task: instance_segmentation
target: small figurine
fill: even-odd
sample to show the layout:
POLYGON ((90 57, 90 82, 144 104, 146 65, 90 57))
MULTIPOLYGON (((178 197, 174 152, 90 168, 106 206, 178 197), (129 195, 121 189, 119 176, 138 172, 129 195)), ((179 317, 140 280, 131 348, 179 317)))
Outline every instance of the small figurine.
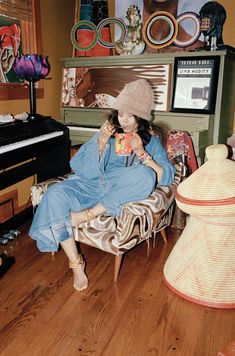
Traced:
POLYGON ((127 34, 123 41, 119 43, 116 44, 116 50, 119 54, 123 55, 127 55, 131 54, 136 55, 140 54, 144 51, 145 45, 145 43, 142 38, 142 33, 141 31, 142 27, 140 11, 137 6, 133 5, 131 5, 128 9, 126 14, 128 15, 126 17, 130 25, 127 25, 127 34))

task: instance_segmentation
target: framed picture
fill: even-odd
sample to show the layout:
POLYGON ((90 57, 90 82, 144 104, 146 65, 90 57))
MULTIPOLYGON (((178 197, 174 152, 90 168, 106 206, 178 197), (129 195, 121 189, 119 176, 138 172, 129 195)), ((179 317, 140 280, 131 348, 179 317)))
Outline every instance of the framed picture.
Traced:
MULTIPOLYGON (((0 100, 21 99, 28 98, 28 89, 24 82, 17 77, 12 67, 15 59, 19 54, 36 53, 41 53, 40 21, 40 5, 39 0, 30 0, 26 1, 20 0, 15 1, 5 1, 0 4, 0 86, 0 100)), ((43 88, 40 83, 37 92, 37 97, 43 97, 43 88)))
POLYGON ((169 111, 170 103, 169 101, 171 76, 171 65, 167 64, 157 65, 141 65, 130 66, 88 67, 76 67, 64 68, 62 82, 62 98, 61 96, 62 107, 97 108, 112 108, 112 103, 123 88, 125 84, 138 79, 143 78, 147 79, 152 88, 154 95, 154 105, 153 110, 158 111, 169 111))
POLYGON ((176 112, 203 113, 210 114, 214 113, 215 107, 217 90, 220 56, 207 56, 205 57, 187 57, 175 58, 173 88, 171 106, 171 111, 176 112))

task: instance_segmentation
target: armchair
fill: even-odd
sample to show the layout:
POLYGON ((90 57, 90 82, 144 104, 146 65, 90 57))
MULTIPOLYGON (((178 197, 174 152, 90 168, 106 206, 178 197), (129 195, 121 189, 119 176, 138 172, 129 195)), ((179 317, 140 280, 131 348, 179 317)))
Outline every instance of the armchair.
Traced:
MULTIPOLYGON (((76 241, 95 247, 115 255, 114 276, 114 281, 117 281, 122 260, 123 254, 145 240, 148 244, 150 238, 160 232, 165 244, 167 241, 166 228, 170 225, 175 198, 176 189, 181 180, 184 166, 181 162, 176 165, 176 172, 174 180, 170 186, 158 186, 152 194, 146 199, 141 201, 128 203, 122 207, 120 218, 104 215, 96 217, 95 219, 80 225, 74 228, 74 236, 76 241)), ((181 135, 180 131, 168 132, 167 143, 167 150, 170 160, 175 163, 174 159, 183 155, 188 157, 193 156, 190 136, 185 132, 181 135), (176 146, 172 143, 173 135, 177 135, 181 138, 176 146)), ((50 185, 67 178, 68 177, 64 176, 53 179, 37 184, 31 188, 32 205, 35 207, 39 204, 42 197, 45 192, 50 185)))

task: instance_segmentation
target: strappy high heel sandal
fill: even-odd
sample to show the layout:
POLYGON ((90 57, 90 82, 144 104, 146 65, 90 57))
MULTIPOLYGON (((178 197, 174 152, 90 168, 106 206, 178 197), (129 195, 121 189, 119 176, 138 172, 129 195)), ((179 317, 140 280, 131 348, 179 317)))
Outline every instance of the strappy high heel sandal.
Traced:
POLYGON ((78 258, 77 259, 73 261, 69 261, 69 268, 71 269, 75 269, 80 265, 82 268, 84 274, 85 275, 80 277, 83 278, 84 278, 84 286, 83 286, 80 288, 78 288, 74 283, 74 287, 75 289, 80 291, 87 288, 88 284, 87 276, 86 275, 84 269, 85 271, 85 262, 81 254, 80 254, 78 258))
POLYGON ((91 208, 87 208, 89 209, 86 209, 81 212, 73 212, 71 213, 72 219, 72 226, 75 227, 80 227, 80 225, 81 225, 92 220, 96 218, 96 217, 92 212, 91 208), (81 215, 82 213, 83 215, 83 216, 81 215))
POLYGON ((88 222, 96 218, 96 216, 92 213, 91 208, 87 208, 89 209, 85 209, 83 212, 84 216, 86 220, 86 222, 88 222))
POLYGON ((75 241, 79 241, 79 233, 78 228, 85 223, 90 221, 96 218, 96 216, 92 213, 91 208, 89 208, 82 211, 85 221, 81 222, 82 223, 77 223, 75 218, 75 220, 74 222, 72 218, 72 225, 73 235, 75 239, 75 241))
POLYGON ((69 267, 70 269, 74 269, 78 267, 78 265, 81 265, 84 269, 85 267, 85 262, 81 254, 80 254, 78 258, 79 259, 77 259, 73 261, 69 261, 69 267))

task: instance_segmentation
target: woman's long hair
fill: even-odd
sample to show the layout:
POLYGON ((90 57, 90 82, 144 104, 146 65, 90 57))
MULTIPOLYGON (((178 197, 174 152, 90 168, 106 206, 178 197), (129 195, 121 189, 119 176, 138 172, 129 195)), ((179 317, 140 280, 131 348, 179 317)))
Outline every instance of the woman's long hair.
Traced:
MULTIPOLYGON (((158 126, 153 124, 146 120, 134 115, 134 117, 138 125, 138 127, 137 132, 140 137, 141 138, 144 145, 144 146, 148 144, 151 138, 152 134, 154 134, 159 137, 163 145, 165 140, 164 137, 164 130, 163 130, 158 126)), ((123 133, 123 129, 120 126, 120 124, 118 120, 118 111, 114 109, 108 117, 108 120, 116 129, 113 135, 113 137, 115 133, 123 133)))

